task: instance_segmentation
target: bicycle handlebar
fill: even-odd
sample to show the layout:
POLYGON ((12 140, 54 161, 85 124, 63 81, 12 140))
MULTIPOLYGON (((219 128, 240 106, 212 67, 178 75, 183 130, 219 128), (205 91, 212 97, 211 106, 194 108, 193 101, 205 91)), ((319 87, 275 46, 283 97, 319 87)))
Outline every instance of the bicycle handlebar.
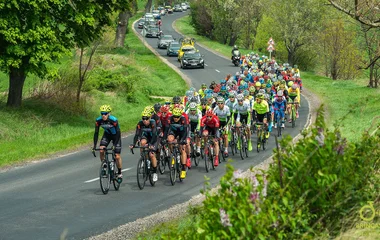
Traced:
POLYGON ((138 146, 134 145, 133 148, 130 148, 131 153, 134 154, 134 153, 133 149, 136 148, 145 148, 143 149, 148 148, 149 148, 149 145, 147 144, 144 146, 138 146))
POLYGON ((105 152, 112 150, 113 151, 116 149, 113 147, 109 148, 96 148, 92 149, 92 154, 93 152, 94 157, 96 157, 96 155, 95 151, 102 151, 100 150, 107 151, 105 152))

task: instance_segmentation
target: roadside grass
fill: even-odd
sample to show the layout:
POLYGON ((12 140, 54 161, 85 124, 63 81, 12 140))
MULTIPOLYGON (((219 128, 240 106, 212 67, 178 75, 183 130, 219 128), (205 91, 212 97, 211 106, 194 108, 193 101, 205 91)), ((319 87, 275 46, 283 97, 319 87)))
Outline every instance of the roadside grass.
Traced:
MULTIPOLYGON (((366 80, 362 78, 353 80, 333 80, 329 78, 316 75, 311 72, 301 72, 303 84, 307 89, 316 94, 321 98, 328 111, 328 118, 327 123, 330 128, 337 122, 341 127, 342 133, 348 140, 357 141, 360 137, 362 132, 370 127, 373 120, 379 125, 380 119, 375 119, 376 115, 380 117, 379 105, 380 99, 380 89, 373 89, 365 87, 366 80)), ((175 23, 176 28, 183 34, 189 37, 193 37, 198 42, 208 47, 229 58, 231 53, 231 47, 209 40, 208 38, 196 35, 194 28, 190 24, 190 17, 186 16, 179 19, 175 23)), ((252 51, 245 49, 241 49, 242 55, 252 51)))
MULTIPOLYGON (((113 109, 113 113, 119 120, 122 132, 127 132, 134 129, 144 107, 159 101, 148 96, 157 95, 173 96, 179 94, 183 94, 187 87, 185 81, 173 70, 165 64, 139 41, 130 28, 125 39, 126 47, 107 51, 100 51, 94 55, 94 66, 84 87, 87 91, 82 93, 84 108, 77 111, 75 106, 70 104, 70 99, 61 99, 61 101, 53 101, 35 96, 33 92, 47 81, 34 76, 28 76, 25 83, 23 105, 20 109, 10 109, 5 107, 8 84, 8 78, 6 74, 0 72, 0 91, 4 94, 0 95, 0 112, 2 116, 0 123, 0 167, 8 166, 13 164, 31 160, 50 157, 56 154, 84 147, 85 145, 92 146, 95 119, 99 114, 98 107, 103 104, 110 104, 113 109), (94 89, 90 86, 90 82, 108 81, 109 76, 120 74, 135 82, 130 92, 116 91, 101 91, 94 89)), ((78 56, 73 57, 65 57, 61 64, 50 64, 52 66, 67 72, 77 73, 78 56)), ((134 17, 130 19, 129 29, 134 21, 143 15, 139 13, 134 17)), ((113 29, 105 34, 114 35, 113 29)), ((75 96, 75 92, 71 95, 75 96)))

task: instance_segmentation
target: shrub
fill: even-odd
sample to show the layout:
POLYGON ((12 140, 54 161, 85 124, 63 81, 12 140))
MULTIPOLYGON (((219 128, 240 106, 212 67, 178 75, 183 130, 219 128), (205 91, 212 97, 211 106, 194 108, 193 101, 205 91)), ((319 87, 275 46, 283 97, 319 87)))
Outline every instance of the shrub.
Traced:
POLYGON ((338 126, 334 131, 330 131, 326 128, 322 108, 318 114, 316 124, 309 129, 302 132, 303 137, 294 145, 290 136, 286 137, 280 141, 280 151, 275 150, 274 161, 266 172, 251 172, 250 177, 243 178, 241 170, 234 170, 231 165, 227 165, 227 173, 220 179, 220 188, 213 194, 208 187, 204 192, 206 199, 198 210, 199 218, 194 224, 196 235, 193 229, 180 233, 171 232, 163 238, 196 239, 296 239, 303 238, 310 239, 323 234, 327 237, 336 236, 340 227, 342 220, 350 213, 357 210, 369 200, 375 200, 380 189, 379 169, 380 149, 380 133, 372 136, 365 132, 359 143, 349 143, 346 139, 342 138, 338 126))

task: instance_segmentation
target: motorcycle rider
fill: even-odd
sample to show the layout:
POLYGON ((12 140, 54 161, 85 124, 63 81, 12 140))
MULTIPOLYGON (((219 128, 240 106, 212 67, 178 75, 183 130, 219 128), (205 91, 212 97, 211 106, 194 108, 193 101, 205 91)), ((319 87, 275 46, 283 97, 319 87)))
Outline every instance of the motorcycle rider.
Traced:
POLYGON ((236 56, 240 58, 241 56, 241 54, 237 46, 235 44, 231 52, 232 55, 231 59, 232 61, 235 56, 236 56))

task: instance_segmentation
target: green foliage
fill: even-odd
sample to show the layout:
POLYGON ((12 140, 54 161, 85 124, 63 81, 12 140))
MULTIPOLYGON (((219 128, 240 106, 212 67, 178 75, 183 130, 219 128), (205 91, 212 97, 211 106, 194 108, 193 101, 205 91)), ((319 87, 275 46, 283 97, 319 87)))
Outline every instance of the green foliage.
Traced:
POLYGON ((205 201, 197 210, 197 219, 189 230, 178 233, 174 230, 163 235, 162 239, 312 239, 319 236, 330 237, 336 236, 341 228, 342 219, 346 218, 352 211, 356 211, 369 200, 375 200, 380 189, 380 133, 372 134, 364 133, 359 143, 351 143, 341 137, 339 127, 330 132, 325 125, 323 110, 319 109, 316 123, 309 129, 302 132, 303 138, 293 145, 290 135, 280 140, 280 151, 274 151, 274 161, 266 172, 251 172, 249 176, 243 177, 241 170, 234 170, 231 165, 227 164, 227 173, 220 179, 220 186, 215 193, 208 188, 203 191, 206 197, 205 201))

